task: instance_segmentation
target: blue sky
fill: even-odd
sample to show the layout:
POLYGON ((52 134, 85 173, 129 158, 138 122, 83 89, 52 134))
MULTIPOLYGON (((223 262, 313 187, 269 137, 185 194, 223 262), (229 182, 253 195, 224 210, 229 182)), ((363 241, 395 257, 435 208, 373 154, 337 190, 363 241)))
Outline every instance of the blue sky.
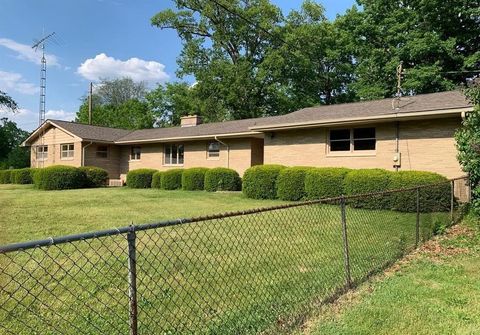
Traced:
MULTIPOLYGON (((47 118, 72 120, 80 104, 80 99, 86 92, 90 81, 94 81, 101 77, 111 78, 125 76, 129 76, 134 79, 147 81, 153 84, 176 80, 175 73, 177 67, 176 59, 181 50, 181 42, 174 31, 155 28, 150 25, 150 18, 159 11, 172 6, 172 0, 84 0, 80 1, 68 0, 0 0, 0 90, 5 91, 17 101, 21 109, 16 115, 0 111, 0 117, 5 116, 16 121, 23 129, 33 130, 38 124, 40 53, 36 53, 30 48, 35 38, 41 37, 43 33, 57 32, 57 43, 47 44, 47 118)), ((321 0, 329 18, 333 18, 354 4, 354 0, 321 0)), ((300 6, 302 0, 270 0, 286 13, 300 6)))

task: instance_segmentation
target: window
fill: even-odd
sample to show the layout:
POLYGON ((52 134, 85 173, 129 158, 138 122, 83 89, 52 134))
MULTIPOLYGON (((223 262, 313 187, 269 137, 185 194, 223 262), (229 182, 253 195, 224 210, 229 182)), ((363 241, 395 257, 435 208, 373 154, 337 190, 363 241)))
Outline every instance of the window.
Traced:
POLYGON ((376 149, 376 133, 375 128, 355 128, 351 129, 334 129, 330 130, 329 142, 330 144, 330 152, 347 152, 368 151, 372 151, 376 149))
POLYGON ((140 160, 141 156, 141 147, 131 147, 130 161, 131 160, 140 160))
POLYGON ((167 165, 183 165, 184 163, 184 146, 181 144, 166 144, 164 148, 164 164, 167 165))
POLYGON ((70 143, 71 144, 61 144, 61 159, 73 159, 74 155, 74 144, 70 143))
POLYGON ((45 146, 40 146, 36 147, 36 159, 39 160, 47 160, 48 156, 48 146, 44 145, 45 146))
POLYGON ((219 158, 220 150, 220 143, 215 141, 213 142, 209 142, 207 146, 207 158, 219 158))
POLYGON ((98 145, 97 148, 96 153, 96 157, 99 158, 108 158, 108 146, 104 145, 98 145))

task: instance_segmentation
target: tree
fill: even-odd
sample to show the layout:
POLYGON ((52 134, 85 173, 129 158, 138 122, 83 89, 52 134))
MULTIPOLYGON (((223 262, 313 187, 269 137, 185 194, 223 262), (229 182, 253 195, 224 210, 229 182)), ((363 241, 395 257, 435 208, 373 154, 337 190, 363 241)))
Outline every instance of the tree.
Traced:
MULTIPOLYGON (((102 126, 130 129, 152 128, 156 122, 157 116, 148 106, 145 96, 147 93, 147 89, 145 83, 136 83, 129 78, 109 80, 103 79, 95 91, 92 97, 92 124, 102 126)), ((89 119, 88 112, 88 97, 82 97, 82 103, 76 116, 76 122, 88 123, 89 119)))
POLYGON ((28 149, 18 147, 29 135, 29 133, 19 128, 15 122, 11 121, 6 118, 2 118, 0 121, 0 168, 20 168, 30 166, 30 158, 28 149))
POLYGON ((265 75, 259 76, 259 69, 270 49, 280 43, 268 33, 274 30, 283 19, 280 9, 266 0, 255 0, 247 1, 237 0, 218 2, 206 0, 175 0, 177 11, 167 9, 152 17, 152 24, 162 29, 175 29, 183 42, 183 49, 178 60, 179 69, 177 74, 181 77, 185 75, 194 75, 197 82, 195 89, 203 104, 204 114, 209 115, 210 121, 219 121, 227 119, 238 119, 276 114, 276 105, 267 103, 269 91, 265 75))
POLYGON ((0 92, 0 108, 3 107, 7 109, 12 111, 16 111, 18 108, 18 106, 16 102, 8 95, 5 92, 1 91, 0 92))
POLYGON ((480 53, 477 48, 480 43, 480 0, 356 0, 362 7, 362 11, 355 7, 336 20, 342 29, 350 33, 353 39, 352 52, 356 64, 355 81, 351 86, 360 98, 367 99, 390 97, 395 93, 396 67, 402 61, 406 70, 403 85, 404 90, 411 94, 427 93, 448 90, 470 78, 471 73, 458 73, 459 70, 469 71, 480 66, 480 53))

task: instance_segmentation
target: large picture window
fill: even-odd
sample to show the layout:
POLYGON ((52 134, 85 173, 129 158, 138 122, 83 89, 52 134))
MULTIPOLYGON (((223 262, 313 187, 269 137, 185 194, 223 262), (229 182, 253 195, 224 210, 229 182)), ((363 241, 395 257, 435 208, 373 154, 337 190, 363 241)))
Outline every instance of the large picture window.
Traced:
POLYGON ((135 146, 133 147, 131 147, 130 160, 140 160, 141 158, 141 147, 135 146))
POLYGON ((183 165, 184 163, 184 145, 180 144, 165 144, 164 151, 164 164, 167 165, 183 165))
POLYGON ((61 144, 61 159, 73 159, 74 155, 74 145, 73 143, 69 143, 67 144, 61 144))
POLYGON ((36 159, 39 160, 47 160, 48 156, 48 147, 47 145, 43 145, 41 146, 37 146, 36 149, 36 159))
POLYGON ((212 141, 214 142, 209 142, 207 148, 207 158, 211 158, 216 159, 214 158, 219 158, 220 152, 220 143, 216 141, 212 141))
POLYGON ((370 127, 368 128, 338 129, 334 129, 330 130, 329 137, 330 152, 351 152, 374 151, 376 148, 376 132, 374 127, 370 127))

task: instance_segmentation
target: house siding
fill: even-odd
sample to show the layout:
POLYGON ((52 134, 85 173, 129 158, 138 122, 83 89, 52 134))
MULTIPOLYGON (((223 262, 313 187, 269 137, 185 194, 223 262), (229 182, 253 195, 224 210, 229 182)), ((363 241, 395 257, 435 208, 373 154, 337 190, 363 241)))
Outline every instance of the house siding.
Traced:
POLYGON ((82 148, 82 144, 80 139, 69 134, 55 127, 52 127, 47 130, 32 143, 31 158, 31 167, 39 168, 55 165, 81 166, 82 148), (61 144, 68 144, 73 142, 74 146, 74 157, 67 159, 61 159, 61 144), (35 146, 46 145, 48 146, 48 158, 45 160, 37 160, 35 146))
POLYGON ((115 145, 107 145, 108 149, 107 158, 100 158, 96 156, 98 146, 104 146, 107 144, 93 143, 88 142, 83 144, 85 154, 84 163, 85 166, 94 166, 102 168, 106 170, 109 174, 109 178, 114 179, 118 179, 120 174, 120 166, 121 148, 115 145))
MULTIPOLYGON (((376 129, 376 150, 374 154, 366 155, 357 154, 332 155, 328 153, 328 128, 306 129, 276 132, 265 135, 264 158, 264 164, 281 164, 289 166, 347 167, 352 168, 381 168, 394 171, 393 160, 396 147, 396 126, 394 122, 373 125, 376 129)), ((455 145, 454 135, 455 131, 461 124, 461 118, 450 118, 420 121, 408 121, 399 123, 399 149, 402 155, 400 171, 405 170, 420 170, 436 172, 450 178, 457 177, 463 175, 459 164, 456 158, 457 152, 455 145)))

